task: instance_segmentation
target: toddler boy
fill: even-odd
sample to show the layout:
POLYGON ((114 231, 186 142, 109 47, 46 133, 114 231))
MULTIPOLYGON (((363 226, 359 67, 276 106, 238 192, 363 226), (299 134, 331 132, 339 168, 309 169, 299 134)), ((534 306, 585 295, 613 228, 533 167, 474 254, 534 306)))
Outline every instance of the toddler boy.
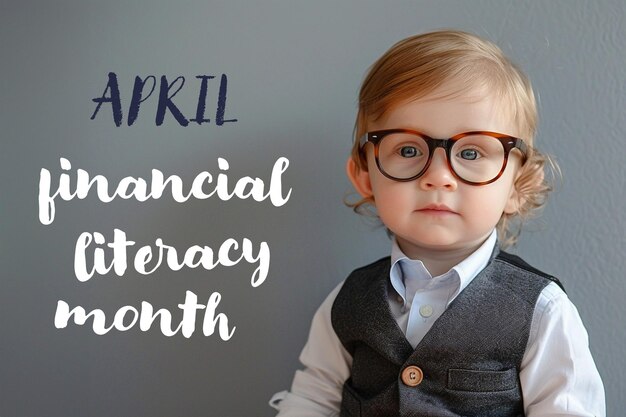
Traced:
POLYGON ((392 236, 391 255, 356 270, 333 290, 315 314, 307 344, 299 357, 306 369, 296 372, 290 392, 277 393, 270 403, 280 410, 279 416, 554 416, 605 416, 604 389, 588 347, 587 334, 577 311, 556 279, 501 250, 514 243, 519 233, 511 224, 525 219, 541 208, 551 187, 543 177, 547 158, 533 147, 538 116, 533 91, 525 75, 492 43, 461 31, 437 31, 408 38, 397 43, 372 66, 361 87, 354 145, 346 172, 362 199, 353 205, 357 213, 370 203, 392 236))

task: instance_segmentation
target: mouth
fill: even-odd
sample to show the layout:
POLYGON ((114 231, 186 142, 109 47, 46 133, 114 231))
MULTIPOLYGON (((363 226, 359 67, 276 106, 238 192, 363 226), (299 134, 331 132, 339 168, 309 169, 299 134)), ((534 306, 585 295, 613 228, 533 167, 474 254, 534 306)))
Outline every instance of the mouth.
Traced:
POLYGON ((447 214, 459 214, 447 206, 443 204, 430 204, 418 210, 417 211, 428 214, 442 215, 447 214))

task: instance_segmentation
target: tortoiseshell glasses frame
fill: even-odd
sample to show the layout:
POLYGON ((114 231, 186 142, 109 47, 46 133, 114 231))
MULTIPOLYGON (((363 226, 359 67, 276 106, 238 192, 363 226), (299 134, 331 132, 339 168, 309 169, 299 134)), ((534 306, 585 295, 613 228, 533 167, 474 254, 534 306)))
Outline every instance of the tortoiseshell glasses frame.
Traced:
POLYGON ((490 131, 470 131, 457 134, 450 138, 444 139, 438 139, 430 137, 418 131, 409 129, 388 129, 368 132, 359 139, 359 148, 362 153, 364 146, 368 143, 374 144, 374 154, 377 166, 380 172, 385 176, 390 179, 403 182, 415 180, 423 175, 430 166, 435 150, 440 147, 444 149, 446 153, 448 167, 455 177, 466 184, 478 186, 486 185, 495 182, 502 175, 506 168, 510 152, 514 149, 518 149, 521 153, 523 165, 528 155, 529 148, 523 140, 509 135, 490 131), (503 148, 502 160, 502 164, 498 172, 494 177, 484 181, 473 181, 463 178, 455 169, 451 161, 451 151, 454 145, 460 140, 469 136, 475 136, 477 135, 490 137, 499 142, 503 148), (422 139, 427 144, 429 153, 427 161, 422 169, 416 174, 405 178, 394 176, 386 172, 380 160, 380 145, 384 138, 395 133, 401 133, 410 135, 414 135, 422 139))

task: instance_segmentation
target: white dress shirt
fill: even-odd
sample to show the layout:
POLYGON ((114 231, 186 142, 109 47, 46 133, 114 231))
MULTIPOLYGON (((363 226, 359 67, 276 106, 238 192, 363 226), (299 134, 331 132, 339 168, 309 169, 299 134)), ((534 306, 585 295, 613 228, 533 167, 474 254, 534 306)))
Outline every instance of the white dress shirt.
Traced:
MULTIPOLYGON (((588 347, 588 336, 576 308, 556 283, 549 283, 540 294, 534 310, 527 347, 522 360, 519 374, 525 413, 528 417, 547 416, 605 416, 604 387, 588 347)), ((434 323, 449 305, 486 265, 497 241, 495 228, 489 238, 472 254, 443 275, 432 277, 421 261, 410 259, 404 255, 394 239, 392 244, 389 301, 392 313, 410 344, 415 348, 434 323)), ((306 417, 339 416, 343 385, 349 377, 352 360, 335 333, 331 323, 331 309, 343 281, 328 295, 313 318, 308 340, 299 358, 305 369, 296 371, 290 392, 284 391, 274 394, 269 405, 280 411, 277 417, 306 417)))

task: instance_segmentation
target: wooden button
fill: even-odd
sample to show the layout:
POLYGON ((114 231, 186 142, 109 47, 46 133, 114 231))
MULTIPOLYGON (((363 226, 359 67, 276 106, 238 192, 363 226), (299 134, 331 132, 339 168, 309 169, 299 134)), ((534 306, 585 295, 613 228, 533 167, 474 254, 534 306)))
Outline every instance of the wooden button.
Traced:
POLYGON ((419 367, 415 366, 407 366, 403 371, 401 375, 402 380, 405 385, 413 387, 418 385, 422 382, 423 378, 423 372, 419 367))

